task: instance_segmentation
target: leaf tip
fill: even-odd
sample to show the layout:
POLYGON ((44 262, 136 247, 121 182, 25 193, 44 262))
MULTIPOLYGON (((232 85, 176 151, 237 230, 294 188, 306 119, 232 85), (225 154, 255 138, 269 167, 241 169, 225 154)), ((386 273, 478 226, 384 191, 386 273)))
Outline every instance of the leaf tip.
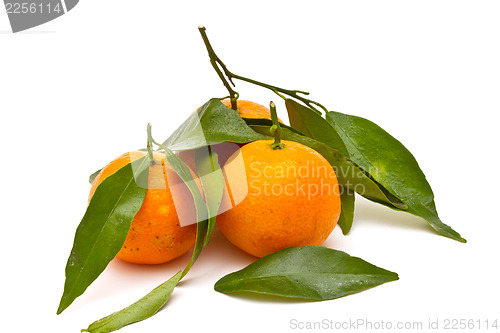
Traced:
MULTIPOLYGON (((447 225, 445 225, 448 229, 449 227, 449 231, 447 230, 444 232, 440 232, 440 230, 437 232, 443 236, 447 237, 462 243, 467 243, 467 240, 464 238, 457 232, 447 225)), ((433 227, 432 224, 431 226, 433 227)))
POLYGON ((220 290, 220 280, 218 281, 214 284, 214 290, 218 292, 222 292, 220 290))
POLYGON ((56 313, 58 315, 62 313, 69 305, 66 305, 64 301, 64 299, 61 299, 59 306, 56 313))
POLYGON ((224 288, 225 284, 224 281, 225 283, 226 277, 229 275, 226 275, 217 281, 214 285, 214 290, 220 293, 227 293, 228 291, 224 288))
POLYGON ((345 225, 343 229, 341 225, 341 230, 343 235, 345 236, 350 232, 351 228, 346 226, 345 225))
POLYGON ((387 274, 386 272, 385 277, 381 283, 381 284, 389 282, 397 281, 400 280, 399 275, 398 273, 391 271, 387 271, 387 274))

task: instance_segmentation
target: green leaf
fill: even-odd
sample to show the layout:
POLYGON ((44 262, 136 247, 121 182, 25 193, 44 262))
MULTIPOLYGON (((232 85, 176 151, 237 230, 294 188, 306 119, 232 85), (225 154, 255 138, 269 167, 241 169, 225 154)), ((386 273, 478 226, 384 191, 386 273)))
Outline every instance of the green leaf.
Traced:
POLYGON ((371 175, 373 179, 408 206, 407 212, 424 218, 432 228, 442 235, 461 242, 467 242, 458 233, 440 220, 435 206, 433 192, 423 173, 414 157, 404 145, 373 122, 360 117, 347 115, 337 112, 328 112, 326 116, 327 120, 341 137, 345 143, 351 158, 359 167, 371 175))
POLYGON ((332 130, 331 126, 323 117, 313 110, 296 102, 291 99, 285 99, 285 103, 291 126, 305 135, 323 143, 335 149, 345 156, 349 157, 348 151, 341 137, 336 132, 332 130))
MULTIPOLYGON (((281 139, 298 142, 307 146, 319 152, 332 166, 337 176, 339 184, 351 190, 362 194, 366 197, 394 208, 406 209, 406 206, 396 198, 386 192, 364 172, 338 151, 325 144, 308 137, 293 132, 282 126, 281 139)), ((268 136, 268 140, 272 137, 269 130, 272 122, 268 120, 269 126, 256 125, 250 127, 255 131, 268 136)))
POLYGON ((182 272, 178 272, 177 274, 159 286, 135 303, 121 310, 92 323, 87 329, 83 329, 82 332, 99 333, 110 332, 118 330, 123 327, 130 324, 147 319, 157 313, 166 303, 172 294, 175 287, 181 279, 182 272))
POLYGON ((103 169, 99 169, 89 176, 89 183, 92 184, 93 184, 94 181, 97 176, 101 171, 103 169))
POLYGON ((163 144, 165 146, 172 150, 189 150, 224 142, 247 143, 252 141, 265 139, 263 136, 251 130, 237 112, 227 107, 221 103, 219 99, 211 99, 202 106, 185 121, 163 144))
POLYGON ((208 223, 204 246, 208 244, 211 233, 215 225, 216 219, 222 199, 224 186, 224 181, 221 168, 218 162, 218 155, 212 150, 210 146, 195 149, 195 157, 196 169, 205 197, 205 201, 207 206, 208 216, 208 223))
POLYGON ((355 198, 355 194, 346 187, 342 187, 340 196, 341 200, 341 213, 339 218, 338 223, 344 235, 348 234, 352 226, 354 217, 355 198))
POLYGON ((214 289, 219 292, 224 293, 246 292, 272 295, 310 300, 330 300, 354 293, 391 281, 398 280, 397 274, 373 265, 359 258, 351 256, 344 252, 318 246, 307 246, 305 247, 293 247, 281 250, 258 260, 241 270, 227 275, 216 282, 214 289))
POLYGON ((129 163, 107 178, 98 186, 76 231, 73 247, 66 266, 66 279, 63 294, 57 311, 58 315, 65 309, 79 296, 84 292, 87 288, 102 272, 120 250, 127 236, 132 220, 142 205, 147 189, 147 180, 149 160, 146 156, 133 162, 135 168, 129 163), (146 183, 138 185, 137 181, 146 183))

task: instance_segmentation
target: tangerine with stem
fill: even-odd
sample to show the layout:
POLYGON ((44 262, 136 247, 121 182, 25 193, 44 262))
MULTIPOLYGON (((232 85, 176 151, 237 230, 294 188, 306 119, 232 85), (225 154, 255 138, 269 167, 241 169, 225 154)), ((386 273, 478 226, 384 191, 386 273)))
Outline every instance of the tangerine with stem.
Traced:
MULTIPOLYGON (((155 152, 151 155, 154 159, 149 168, 148 187, 143 204, 133 220, 124 244, 117 255, 118 258, 131 263, 146 264, 161 264, 172 260, 187 252, 194 244, 196 236, 196 211, 192 197, 187 187, 168 163, 164 154, 159 152, 155 152), (182 220, 185 226, 181 226, 180 221, 182 220)), ((95 179, 92 185, 89 196, 89 202, 99 184, 105 179, 127 164, 144 156, 145 152, 133 151, 121 155, 104 167, 95 179)))
MULTIPOLYGON (((264 140, 254 141, 240 148, 240 152, 246 172, 244 181, 241 180, 241 168, 232 164, 235 155, 231 156, 223 168, 227 181, 226 188, 230 198, 241 196, 242 192, 248 191, 246 197, 233 208, 216 217, 219 228, 229 241, 244 251, 257 257, 261 257, 285 248, 295 246, 320 245, 327 239, 336 226, 341 211, 339 189, 336 174, 327 160, 320 154, 314 150, 297 142, 280 140, 280 129, 277 117, 273 117, 273 131, 276 140, 264 140)), ((275 116, 275 109, 271 103, 271 111, 275 116)))

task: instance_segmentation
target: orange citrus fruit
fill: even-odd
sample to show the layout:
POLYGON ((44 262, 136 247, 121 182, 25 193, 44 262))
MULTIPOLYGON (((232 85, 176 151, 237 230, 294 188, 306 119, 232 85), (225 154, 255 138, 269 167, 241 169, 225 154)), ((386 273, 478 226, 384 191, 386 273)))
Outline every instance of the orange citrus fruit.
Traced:
MULTIPOLYGON (((145 264, 158 264, 167 262, 184 254, 194 245, 196 234, 196 212, 193 200, 186 185, 182 181, 168 163, 163 153, 154 152, 155 164, 151 163, 149 169, 148 187, 144 202, 132 221, 126 240, 117 257, 127 262, 145 264), (179 223, 182 218, 184 227, 179 223)), ((120 156, 104 167, 95 179, 90 190, 89 202, 99 184, 105 179, 127 164, 144 156, 146 152, 132 151, 120 156)))
POLYGON ((217 222, 222 232, 230 242, 246 252, 255 256, 260 257, 291 246, 321 245, 328 237, 336 226, 341 210, 338 183, 334 170, 323 156, 311 148, 296 142, 282 140, 284 149, 275 149, 271 147, 272 140, 252 142, 240 148, 240 163, 234 163, 236 153, 229 158, 223 169, 226 181, 226 188, 234 207, 217 216, 217 222), (243 200, 233 200, 237 197, 244 197, 243 200))

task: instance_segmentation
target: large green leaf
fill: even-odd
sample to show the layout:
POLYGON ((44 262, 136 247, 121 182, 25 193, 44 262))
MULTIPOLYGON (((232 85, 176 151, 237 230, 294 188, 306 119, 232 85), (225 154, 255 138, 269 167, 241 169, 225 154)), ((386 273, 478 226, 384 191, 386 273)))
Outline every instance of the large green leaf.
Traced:
POLYGON ((257 140, 263 139, 263 136, 251 130, 237 112, 227 107, 221 103, 219 99, 211 99, 190 116, 162 145, 176 151, 194 149, 223 142, 246 143, 257 140))
POLYGON ((84 292, 87 288, 102 272, 120 250, 127 236, 132 220, 142 205, 147 191, 147 180, 149 160, 146 156, 133 162, 134 167, 129 163, 107 178, 98 186, 76 231, 73 247, 66 266, 66 279, 63 294, 57 311, 58 315, 65 309, 79 296, 84 292), (142 184, 137 184, 139 180, 142 184))
POLYGON ((307 246, 305 247, 292 247, 273 253, 258 260, 241 270, 227 275, 217 281, 214 287, 216 291, 224 293, 246 292, 312 300, 330 300, 354 293, 391 281, 398 280, 398 274, 375 266, 359 258, 351 256, 344 252, 318 246, 307 246))
POLYGON ((461 242, 467 242, 459 233, 441 221, 436 210, 433 192, 423 173, 414 157, 404 145, 376 124, 366 119, 337 112, 328 112, 326 116, 327 120, 342 138, 349 152, 350 157, 358 166, 371 175, 373 179, 408 206, 408 212, 424 218, 432 228, 442 235, 461 242))
POLYGON ((166 303, 172 294, 175 287, 181 278, 182 272, 178 272, 177 274, 153 290, 141 299, 129 306, 123 309, 92 323, 87 329, 83 329, 82 332, 101 333, 116 331, 127 325, 149 318, 160 310, 166 303))

